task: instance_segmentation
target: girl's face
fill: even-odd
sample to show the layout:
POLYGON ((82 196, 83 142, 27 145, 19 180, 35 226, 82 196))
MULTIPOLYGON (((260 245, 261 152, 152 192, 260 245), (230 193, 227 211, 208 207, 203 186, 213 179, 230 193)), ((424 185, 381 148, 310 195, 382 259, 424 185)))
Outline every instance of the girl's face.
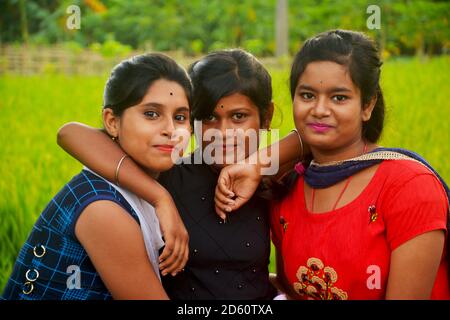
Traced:
POLYGON ((247 157, 251 152, 255 152, 259 144, 259 137, 258 133, 261 126, 261 121, 258 107, 246 96, 239 93, 235 93, 220 99, 217 104, 212 115, 206 119, 202 121, 202 147, 204 152, 207 146, 211 144, 214 149, 211 153, 215 160, 213 164, 215 167, 220 168, 228 164, 234 163, 247 157), (216 141, 207 133, 209 129, 215 129, 218 133, 220 130, 222 141, 216 141), (222 156, 216 157, 215 150, 222 150, 222 156))
POLYGON ((361 96, 359 88, 355 86, 351 78, 347 67, 330 61, 310 62, 298 81, 293 102, 294 108, 294 118, 296 127, 310 146, 312 151, 333 151, 344 150, 349 146, 362 139, 362 122, 369 120, 374 104, 364 109, 361 106, 361 96))
POLYGON ((127 108, 120 117, 114 116, 111 109, 105 109, 104 114, 105 127, 111 135, 117 137, 120 145, 126 153, 151 174, 155 174, 169 169, 173 166, 172 153, 181 155, 181 147, 185 147, 190 135, 189 110, 188 100, 182 87, 177 82, 161 79, 154 82, 148 89, 146 94, 138 105, 127 108))

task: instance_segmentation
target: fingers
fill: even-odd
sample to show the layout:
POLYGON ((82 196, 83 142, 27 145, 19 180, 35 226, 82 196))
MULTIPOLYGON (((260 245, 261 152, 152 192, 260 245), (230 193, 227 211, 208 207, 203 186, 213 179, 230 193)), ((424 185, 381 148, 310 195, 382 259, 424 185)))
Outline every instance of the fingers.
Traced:
POLYGON ((161 273, 164 276, 174 271, 175 271, 175 263, 177 260, 179 253, 180 253, 181 245, 179 241, 175 241, 173 247, 173 249, 170 255, 164 260, 160 263, 160 267, 161 273))
MULTIPOLYGON (((170 257, 173 252, 173 248, 174 244, 172 242, 172 238, 170 237, 169 236, 166 240, 165 246, 164 249, 159 258, 159 262, 160 264, 164 261, 170 257)), ((161 271, 161 268, 160 269, 161 271)))
POLYGON ((243 206, 249 199, 238 196, 234 200, 233 210, 236 210, 243 206))
POLYGON ((234 193, 230 190, 230 184, 229 177, 225 174, 221 174, 218 181, 217 186, 219 191, 224 195, 229 198, 230 198, 234 197, 234 193))
POLYGON ((220 208, 221 210, 226 212, 230 212, 233 210, 235 203, 236 202, 232 199, 231 199, 225 195, 219 190, 218 186, 216 186, 215 192, 215 196, 214 198, 216 206, 220 208))
POLYGON ((182 271, 186 264, 188 259, 189 253, 189 239, 187 235, 187 233, 185 239, 181 241, 181 248, 180 253, 177 258, 175 262, 173 267, 174 271, 171 272, 171 275, 174 276, 178 273, 182 271))
POLYGON ((170 274, 174 276, 183 269, 187 262, 189 255, 189 238, 187 232, 181 236, 176 238, 173 245, 167 242, 164 250, 160 257, 160 269, 163 276, 170 274), (167 254, 165 253, 167 248, 167 254))
POLYGON ((183 244, 183 249, 181 253, 177 262, 178 262, 177 271, 173 274, 171 275, 175 275, 179 272, 181 272, 185 266, 188 260, 189 254, 189 241, 187 241, 187 242, 183 244))
POLYGON ((226 212, 225 212, 220 208, 216 205, 215 204, 215 209, 217 214, 218 214, 221 219, 225 221, 227 216, 226 212))
POLYGON ((169 271, 171 275, 174 276, 182 270, 185 265, 185 263, 183 263, 186 249, 184 245, 182 245, 182 250, 181 248, 180 253, 177 257, 176 260, 173 264, 173 266, 169 269, 167 269, 168 273, 169 271))

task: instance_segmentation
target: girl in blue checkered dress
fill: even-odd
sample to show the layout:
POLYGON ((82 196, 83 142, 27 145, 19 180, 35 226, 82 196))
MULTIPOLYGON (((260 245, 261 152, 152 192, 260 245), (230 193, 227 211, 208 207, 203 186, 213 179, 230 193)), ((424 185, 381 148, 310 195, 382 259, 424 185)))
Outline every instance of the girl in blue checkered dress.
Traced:
MULTIPOLYGON (((79 300, 110 299, 167 299, 167 295, 160 282, 159 269, 173 274, 182 269, 187 259, 187 233, 167 192, 155 182, 152 189, 161 188, 160 196, 154 201, 156 210, 140 197, 118 187, 119 182, 128 178, 120 175, 120 167, 127 166, 127 159, 112 153, 111 158, 116 158, 115 185, 86 168, 70 180, 48 204, 38 219, 20 252, 1 298, 11 300, 58 300, 75 299, 79 300), (162 234, 166 237, 165 249, 162 234)), ((171 168, 189 131, 189 109, 191 93, 191 83, 184 69, 167 56, 159 54, 147 54, 133 57, 118 64, 113 70, 104 90, 103 122, 104 129, 121 148, 151 176, 157 177, 159 173, 171 168)))

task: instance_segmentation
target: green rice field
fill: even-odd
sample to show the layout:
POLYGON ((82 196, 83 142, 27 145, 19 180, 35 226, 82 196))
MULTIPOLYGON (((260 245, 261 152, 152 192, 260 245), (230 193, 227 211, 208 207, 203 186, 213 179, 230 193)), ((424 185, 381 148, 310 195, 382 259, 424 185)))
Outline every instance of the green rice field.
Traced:
MULTIPOLYGON (((81 165, 56 145, 56 134, 59 127, 68 121, 79 121, 95 126, 100 126, 100 119, 103 87, 107 76, 68 76, 51 74, 34 76, 0 75, 0 289, 1 293, 11 271, 15 258, 38 216, 52 196, 74 175, 81 169, 81 165)), ((380 145, 409 148, 421 154, 434 166, 444 179, 450 182, 450 57, 444 56, 425 60, 400 58, 388 60, 383 67, 382 82, 387 109, 386 127, 380 145)), ((273 122, 273 128, 280 128, 280 136, 283 136, 293 128, 288 82, 289 70, 271 70, 276 108, 276 112, 273 122)), ((271 272, 275 261, 271 258, 271 272)))

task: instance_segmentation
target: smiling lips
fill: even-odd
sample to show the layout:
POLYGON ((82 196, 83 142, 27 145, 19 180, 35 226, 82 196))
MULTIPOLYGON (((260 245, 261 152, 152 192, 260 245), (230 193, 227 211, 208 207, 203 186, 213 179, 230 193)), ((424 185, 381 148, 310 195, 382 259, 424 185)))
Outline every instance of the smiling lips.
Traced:
POLYGON ((155 145, 155 147, 159 150, 163 152, 167 152, 170 153, 173 151, 174 147, 175 146, 171 145, 164 144, 162 145, 155 145))
POLYGON ((327 131, 333 127, 330 125, 325 124, 321 123, 307 123, 308 127, 312 128, 314 132, 322 133, 327 131))

